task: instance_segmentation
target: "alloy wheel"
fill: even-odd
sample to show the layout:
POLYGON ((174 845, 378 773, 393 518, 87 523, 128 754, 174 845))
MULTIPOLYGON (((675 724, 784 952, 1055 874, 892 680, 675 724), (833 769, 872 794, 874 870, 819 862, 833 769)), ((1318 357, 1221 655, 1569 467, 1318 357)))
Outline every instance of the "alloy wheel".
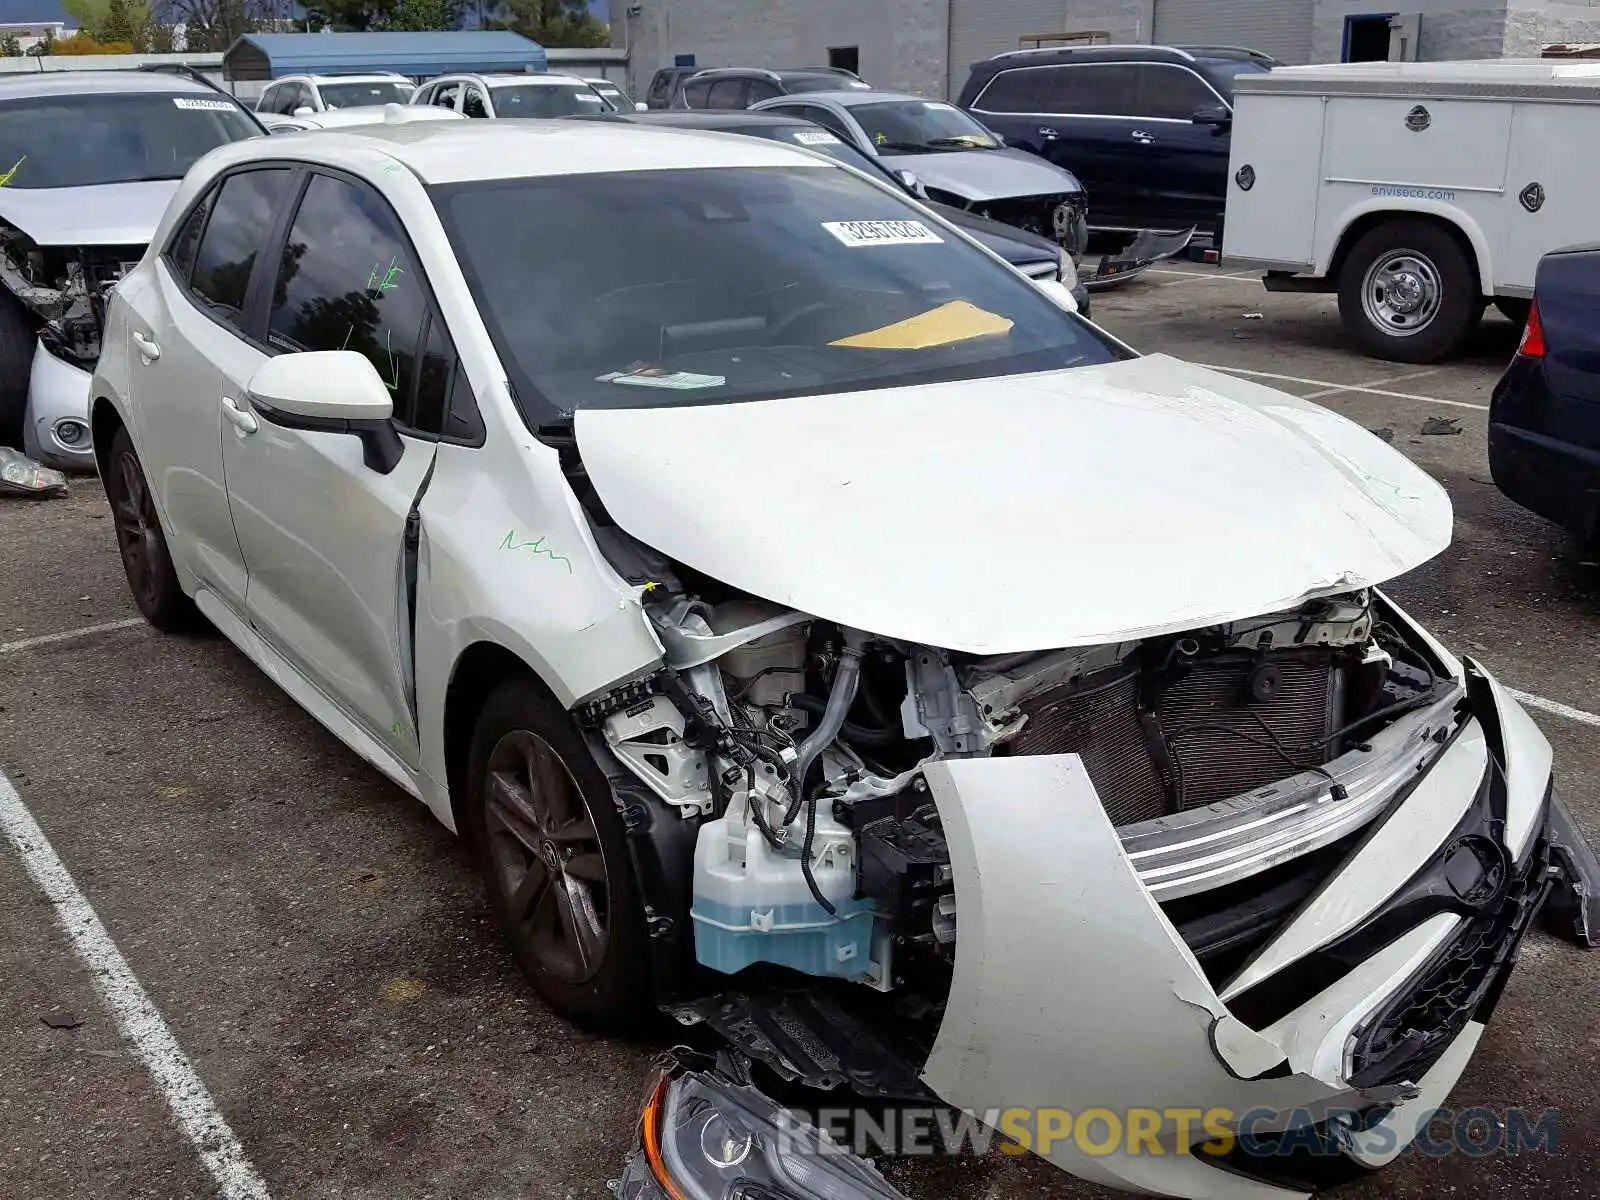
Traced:
POLYGON ((117 494, 113 506, 113 520, 120 550, 130 587, 142 607, 154 605, 158 599, 159 584, 157 568, 162 550, 161 536, 151 494, 136 456, 130 451, 120 454, 114 466, 117 494))
POLYGON ((565 982, 576 984, 592 980, 603 964, 609 937, 610 891, 607 868, 599 837, 578 784, 564 762, 542 738, 528 730, 512 730, 497 742, 489 757, 484 788, 484 810, 488 863, 509 915, 512 934, 545 969, 565 982))

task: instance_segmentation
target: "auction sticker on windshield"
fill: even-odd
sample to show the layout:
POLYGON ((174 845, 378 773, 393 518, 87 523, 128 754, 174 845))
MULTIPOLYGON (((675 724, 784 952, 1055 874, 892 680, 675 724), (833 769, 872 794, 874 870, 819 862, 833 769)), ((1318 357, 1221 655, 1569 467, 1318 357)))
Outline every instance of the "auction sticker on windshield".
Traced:
POLYGON ((803 145, 813 145, 835 143, 840 140, 831 133, 824 130, 799 130, 794 135, 794 140, 803 145))
POLYGON ((615 371, 596 377, 596 382, 608 382, 623 385, 678 390, 688 390, 725 386, 726 377, 682 371, 669 371, 660 367, 637 364, 625 371, 615 371))
POLYGON ((189 109, 213 111, 232 111, 237 107, 232 101, 187 97, 173 97, 173 104, 180 109, 189 109))
POLYGON ((848 246, 891 245, 942 243, 943 239, 923 223, 915 220, 863 220, 857 221, 824 222, 823 227, 842 243, 848 246))

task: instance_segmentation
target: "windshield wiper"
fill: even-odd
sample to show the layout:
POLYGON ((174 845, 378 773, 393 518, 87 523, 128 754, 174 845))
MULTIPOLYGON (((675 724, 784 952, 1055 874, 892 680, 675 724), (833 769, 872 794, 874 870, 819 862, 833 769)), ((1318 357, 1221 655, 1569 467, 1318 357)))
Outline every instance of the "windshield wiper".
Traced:
POLYGON ((881 153, 922 153, 929 152, 929 145, 918 143, 884 141, 874 143, 875 149, 881 153))
POLYGON ((996 148, 991 141, 982 140, 982 135, 973 134, 929 139, 926 145, 930 147, 945 149, 991 149, 996 148))

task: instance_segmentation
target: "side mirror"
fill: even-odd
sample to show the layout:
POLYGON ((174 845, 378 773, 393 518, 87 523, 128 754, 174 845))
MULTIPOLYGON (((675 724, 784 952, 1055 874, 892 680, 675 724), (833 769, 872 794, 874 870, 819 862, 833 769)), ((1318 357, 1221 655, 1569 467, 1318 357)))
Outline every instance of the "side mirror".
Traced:
POLYGON ((295 108, 291 115, 297 117, 313 116, 315 110, 308 106, 301 105, 295 108))
POLYGON ((1211 126, 1215 132, 1220 133, 1232 126, 1232 112, 1225 105, 1210 105, 1198 108, 1191 115, 1191 122, 1197 125, 1211 126))
POLYGON ((268 360, 256 372, 247 386, 252 409, 263 419, 285 428, 358 436, 362 443, 364 465, 384 475, 395 469, 405 448, 392 422, 393 404, 390 392, 369 359, 353 350, 284 353, 268 360))
POLYGON ((894 173, 896 178, 907 191, 920 199, 928 199, 927 191, 916 174, 908 169, 897 169, 894 173))
POLYGON ((635 102, 634 107, 636 111, 643 112, 650 110, 648 104, 641 102, 635 102))

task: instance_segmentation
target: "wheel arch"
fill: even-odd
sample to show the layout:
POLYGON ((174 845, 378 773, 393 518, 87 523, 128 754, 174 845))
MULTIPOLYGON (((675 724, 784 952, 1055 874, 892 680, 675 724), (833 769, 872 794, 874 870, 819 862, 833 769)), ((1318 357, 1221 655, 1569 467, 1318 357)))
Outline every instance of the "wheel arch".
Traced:
POLYGON ((503 684, 513 678, 525 679, 546 694, 558 707, 562 707, 555 692, 538 671, 525 657, 496 641, 478 640, 466 646, 457 657, 451 670, 445 694, 443 720, 444 760, 451 818, 457 834, 465 840, 470 838, 470 825, 465 818, 467 764, 474 730, 488 698, 503 684))
POLYGON ((1397 204, 1391 197, 1356 206, 1345 214, 1345 222, 1334 240, 1328 268, 1320 274, 1337 283, 1353 248, 1366 233, 1391 221, 1418 220, 1435 225, 1453 237, 1462 248, 1474 271, 1479 294, 1487 297, 1494 293, 1494 277, 1488 241, 1482 229, 1472 217, 1455 206, 1440 201, 1410 200, 1397 204))
POLYGON ((105 395, 91 396, 90 415, 91 447, 99 474, 102 479, 106 477, 111 444, 117 432, 127 427, 127 423, 113 401, 105 395))

